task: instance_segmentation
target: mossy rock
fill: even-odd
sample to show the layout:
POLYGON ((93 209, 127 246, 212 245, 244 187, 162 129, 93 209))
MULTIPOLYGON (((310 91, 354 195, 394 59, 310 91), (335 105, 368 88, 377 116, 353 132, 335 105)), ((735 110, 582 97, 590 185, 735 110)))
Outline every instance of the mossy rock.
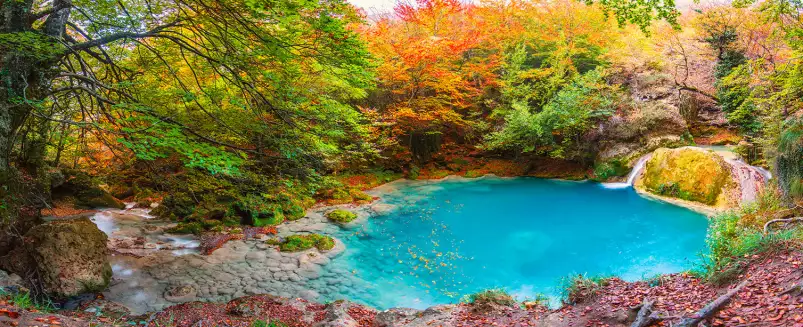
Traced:
POLYGON ((54 198, 73 197, 75 207, 92 209, 97 208, 114 208, 121 209, 125 208, 125 204, 100 187, 98 182, 88 174, 84 172, 76 170, 64 170, 63 173, 67 176, 65 182, 53 189, 53 194, 54 198))
POLYGON ((727 187, 731 184, 732 178, 729 166, 722 157, 711 151, 695 148, 686 148, 670 149, 662 148, 656 150, 646 164, 646 168, 642 177, 643 185, 648 191, 659 195, 668 196, 690 201, 694 201, 710 205, 716 205, 727 187))
POLYGON ((344 224, 352 221, 356 219, 357 215, 354 213, 346 210, 340 209, 336 209, 326 214, 327 218, 338 223, 344 224))
POLYGON ((273 239, 266 242, 269 244, 278 245, 281 252, 294 252, 307 250, 314 247, 321 251, 327 251, 333 249, 335 244, 333 238, 329 236, 317 234, 298 234, 294 235, 290 235, 282 240, 273 239))
POLYGON ((56 220, 33 227, 24 235, 25 243, 7 256, 5 260, 0 260, 0 267, 22 276, 31 275, 36 277, 41 291, 57 299, 64 299, 85 293, 102 292, 108 285, 112 276, 112 270, 108 260, 107 237, 89 218, 56 220))
POLYGON ((165 231, 168 233, 177 234, 193 234, 197 235, 201 233, 205 230, 204 225, 200 222, 182 222, 171 228, 165 231))
POLYGON ((76 198, 76 205, 81 207, 96 208, 111 208, 124 209, 125 205, 122 201, 116 198, 110 194, 106 192, 102 192, 94 196, 85 196, 76 198))

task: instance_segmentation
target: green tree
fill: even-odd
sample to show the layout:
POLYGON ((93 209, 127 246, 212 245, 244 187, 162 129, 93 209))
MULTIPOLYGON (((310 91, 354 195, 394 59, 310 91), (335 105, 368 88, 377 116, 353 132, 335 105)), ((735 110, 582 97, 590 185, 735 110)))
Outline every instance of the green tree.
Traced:
POLYGON ((141 161, 175 156, 187 166, 199 168, 213 174, 236 174, 244 166, 270 179, 299 178, 316 175, 316 170, 324 170, 345 151, 371 150, 362 140, 362 117, 349 103, 364 96, 372 81, 368 51, 348 25, 362 22, 352 7, 342 0, 321 1, 287 0, 239 0, 229 1, 183 0, 151 1, 135 0, 16 0, 0 2, 0 54, 0 80, 4 89, 0 94, 0 208, 4 220, 16 219, 21 211, 17 203, 26 198, 33 213, 47 201, 48 151, 56 129, 61 136, 80 135, 79 140, 92 136, 116 153, 129 150, 141 161))
POLYGON ((615 108, 621 100, 621 95, 617 87, 606 84, 601 67, 579 76, 563 88, 540 110, 529 107, 526 103, 518 101, 513 103, 513 110, 506 116, 505 123, 501 129, 488 135, 484 147, 490 150, 509 151, 520 153, 546 154, 552 157, 570 159, 582 159, 591 154, 585 136, 595 123, 612 115, 615 108))

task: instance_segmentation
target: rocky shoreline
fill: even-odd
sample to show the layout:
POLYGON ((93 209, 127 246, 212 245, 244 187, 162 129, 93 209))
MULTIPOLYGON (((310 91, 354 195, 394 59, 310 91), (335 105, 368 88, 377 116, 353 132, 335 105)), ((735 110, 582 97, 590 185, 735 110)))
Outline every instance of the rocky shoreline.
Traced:
POLYGON ((114 312, 114 305, 105 300, 88 301, 78 310, 49 313, 15 307, 0 301, 0 320, 0 325, 21 326, 179 326, 183 327, 220 326, 253 326, 254 321, 270 321, 290 327, 344 327, 515 326, 566 327, 595 326, 622 327, 629 326, 634 321, 639 304, 648 299, 656 301, 654 309, 666 318, 665 322, 671 324, 691 314, 718 296, 727 292, 740 280, 746 281, 729 305, 710 319, 709 326, 803 326, 803 293, 794 286, 803 284, 801 269, 803 254, 796 243, 773 252, 753 256, 741 275, 722 286, 714 286, 688 274, 671 274, 656 280, 625 282, 615 278, 606 280, 599 288, 589 292, 575 303, 551 310, 537 303, 506 305, 490 302, 465 303, 433 306, 424 310, 397 308, 381 311, 345 300, 323 304, 298 298, 289 298, 270 295, 248 295, 224 303, 190 302, 171 306, 159 311, 138 315, 114 312))

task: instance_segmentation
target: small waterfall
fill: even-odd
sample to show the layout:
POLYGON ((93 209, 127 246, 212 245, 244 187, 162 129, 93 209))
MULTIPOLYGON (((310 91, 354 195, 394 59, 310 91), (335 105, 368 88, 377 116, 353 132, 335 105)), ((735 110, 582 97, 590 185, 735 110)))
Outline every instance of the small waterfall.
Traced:
POLYGON ((643 170, 645 166, 647 161, 651 156, 651 154, 647 154, 638 159, 638 160, 629 174, 628 174, 626 182, 608 183, 604 183, 600 184, 605 188, 610 189, 621 189, 628 188, 632 187, 636 179, 640 174, 643 170))
POLYGON ((763 168, 747 164, 740 158, 725 160, 730 164, 733 175, 736 179, 738 181, 741 195, 741 203, 745 203, 754 202, 772 177, 772 173, 763 168))
POLYGON ((766 169, 757 166, 753 166, 753 168, 763 176, 765 180, 765 182, 768 182, 771 178, 772 180, 772 173, 766 169))

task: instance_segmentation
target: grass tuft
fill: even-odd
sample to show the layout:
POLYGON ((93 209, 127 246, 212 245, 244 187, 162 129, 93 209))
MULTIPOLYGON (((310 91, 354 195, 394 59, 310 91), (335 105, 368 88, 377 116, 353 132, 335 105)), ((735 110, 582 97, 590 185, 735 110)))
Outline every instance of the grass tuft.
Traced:
POLYGON ((517 303, 515 299, 503 289, 498 288, 496 289, 489 289, 478 292, 467 296, 462 299, 461 302, 466 303, 482 305, 486 305, 493 304, 505 306, 515 306, 517 303))
POLYGON ((560 282, 562 297, 564 303, 573 304, 581 303, 591 299, 603 288, 608 285, 611 277, 607 276, 596 276, 588 277, 585 275, 578 274, 563 278, 560 282))

